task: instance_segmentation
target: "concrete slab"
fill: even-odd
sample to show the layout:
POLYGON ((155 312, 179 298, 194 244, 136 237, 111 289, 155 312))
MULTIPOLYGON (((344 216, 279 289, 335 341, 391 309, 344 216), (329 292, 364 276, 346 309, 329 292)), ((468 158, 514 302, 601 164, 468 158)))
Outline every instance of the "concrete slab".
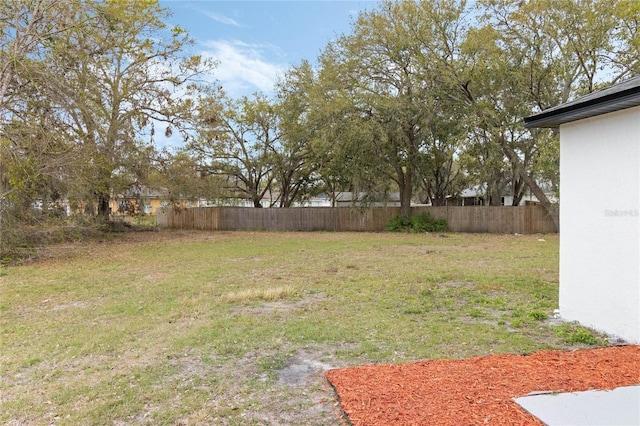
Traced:
POLYGON ((527 411, 537 417, 548 426, 635 426, 640 425, 640 385, 636 386, 623 387, 608 391, 591 391, 570 393, 529 395, 513 399, 527 411))

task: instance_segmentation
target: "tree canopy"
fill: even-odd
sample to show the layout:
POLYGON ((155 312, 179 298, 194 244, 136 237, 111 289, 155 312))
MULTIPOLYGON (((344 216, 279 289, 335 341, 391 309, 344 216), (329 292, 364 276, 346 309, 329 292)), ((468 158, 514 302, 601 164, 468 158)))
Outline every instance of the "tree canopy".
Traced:
POLYGON ((144 181, 148 164, 154 156, 153 138, 156 126, 165 125, 167 131, 186 129, 194 108, 193 98, 199 89, 196 78, 212 69, 212 64, 197 56, 185 57, 184 48, 192 42, 187 33, 179 27, 166 28, 166 13, 155 1, 72 1, 40 0, 32 2, 9 2, 0 7, 3 42, 2 84, 3 92, 2 109, 3 195, 10 197, 27 196, 23 202, 28 203, 35 198, 50 199, 56 187, 64 187, 64 197, 77 206, 81 205, 103 217, 108 217, 110 198, 144 181), (56 180, 61 184, 45 184, 56 180))
POLYGON ((441 205, 467 187, 481 188, 485 204, 500 204, 508 192, 516 206, 529 190, 550 210, 554 208, 542 186, 558 191, 558 131, 525 129, 521 118, 640 74, 640 4, 633 0, 482 0, 469 4, 463 0, 383 1, 356 17, 349 32, 328 43, 315 64, 305 60, 282 75, 271 97, 260 93, 240 99, 230 99, 211 77, 216 64, 186 52, 193 42, 182 27, 166 27, 168 12, 155 1, 36 0, 3 2, 0 6, 0 90, 1 207, 3 220, 30 220, 36 204, 44 211, 62 201, 74 209, 107 219, 110 199, 143 187, 154 188, 170 201, 206 199, 220 204, 247 199, 254 207, 270 206, 289 207, 325 192, 333 201, 341 190, 353 192, 361 203, 385 198, 389 192, 399 192, 402 214, 409 216, 411 203, 441 205), (168 153, 157 141, 174 133, 185 138, 183 149, 168 153))

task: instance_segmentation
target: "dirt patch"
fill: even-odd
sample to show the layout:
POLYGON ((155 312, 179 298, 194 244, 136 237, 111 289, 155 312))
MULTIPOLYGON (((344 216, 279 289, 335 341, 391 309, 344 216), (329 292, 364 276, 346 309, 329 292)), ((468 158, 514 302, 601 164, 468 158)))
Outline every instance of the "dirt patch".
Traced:
POLYGON ((448 288, 457 288, 468 289, 472 289, 476 286, 475 285, 474 283, 466 282, 450 281, 449 281, 442 283, 438 284, 439 287, 448 288))
MULTIPOLYGON (((74 308, 85 308, 88 306, 86 302, 81 301, 78 301, 69 303, 61 304, 57 304, 50 307, 51 311, 59 311, 74 308)), ((44 299, 42 303, 46 308, 47 304, 51 301, 48 299, 44 299)))
POLYGON ((275 354, 257 351, 247 354, 238 364, 244 365, 245 375, 241 375, 236 367, 233 373, 235 377, 254 377, 256 385, 260 390, 254 393, 255 400, 252 408, 244 411, 243 416, 247 424, 278 425, 341 426, 347 424, 335 399, 335 394, 323 374, 338 364, 332 353, 335 349, 324 347, 312 347, 298 350, 284 362, 284 366, 273 371, 274 375, 269 378, 270 371, 259 372, 259 358, 275 354))
POLYGON ((640 384, 640 346, 621 346, 577 351, 541 351, 528 356, 499 355, 461 360, 432 360, 400 365, 361 366, 329 371, 326 376, 335 388, 344 411, 353 425, 406 425, 427 424, 450 425, 473 424, 502 424, 543 425, 539 420, 522 409, 513 399, 536 391, 575 392, 596 389, 606 390, 618 387, 640 384))
POLYGON ((278 381, 283 384, 294 385, 304 384, 315 376, 334 368, 331 364, 322 361, 323 357, 317 353, 301 350, 294 356, 287 360, 284 368, 278 372, 278 381))
POLYGON ((155 273, 151 273, 144 276, 144 279, 150 281, 159 281, 167 279, 171 277, 171 275, 167 273, 163 272, 153 272, 155 273))
POLYGON ((316 305, 327 297, 322 293, 317 293, 297 301, 287 301, 285 300, 269 302, 264 302, 258 306, 244 307, 239 308, 234 311, 235 315, 243 314, 260 315, 269 315, 287 313, 298 311, 302 311, 316 305))

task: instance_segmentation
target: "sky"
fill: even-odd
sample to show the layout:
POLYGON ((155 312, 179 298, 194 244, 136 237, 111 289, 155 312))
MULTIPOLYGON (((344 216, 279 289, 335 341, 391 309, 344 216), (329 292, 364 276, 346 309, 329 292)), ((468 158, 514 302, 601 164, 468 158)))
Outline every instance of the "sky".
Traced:
POLYGON ((172 11, 173 15, 168 22, 171 26, 178 25, 187 30, 196 42, 192 54, 201 54, 206 57, 212 57, 219 62, 213 74, 230 97, 250 96, 259 91, 271 96, 275 82, 287 68, 299 65, 304 58, 313 64, 329 42, 344 33, 349 33, 351 23, 357 18, 359 11, 374 9, 377 3, 373 0, 310 1, 305 0, 291 1, 266 0, 261 1, 175 0, 160 0, 160 5, 172 11))

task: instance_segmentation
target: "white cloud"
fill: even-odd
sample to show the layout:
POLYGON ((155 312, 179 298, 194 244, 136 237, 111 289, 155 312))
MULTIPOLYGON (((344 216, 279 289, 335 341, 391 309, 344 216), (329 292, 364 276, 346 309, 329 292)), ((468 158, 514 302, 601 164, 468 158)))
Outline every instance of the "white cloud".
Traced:
POLYGON ((216 40, 204 42, 205 49, 202 55, 214 58, 218 63, 214 73, 226 92, 233 97, 238 97, 251 94, 257 91, 261 91, 268 94, 272 92, 278 76, 287 68, 283 65, 265 60, 265 54, 269 51, 278 51, 277 47, 270 45, 247 44, 241 41, 216 40))
POLYGON ((241 27, 241 24, 229 17, 211 12, 204 11, 201 13, 203 13, 208 17, 220 23, 237 27, 241 27))

